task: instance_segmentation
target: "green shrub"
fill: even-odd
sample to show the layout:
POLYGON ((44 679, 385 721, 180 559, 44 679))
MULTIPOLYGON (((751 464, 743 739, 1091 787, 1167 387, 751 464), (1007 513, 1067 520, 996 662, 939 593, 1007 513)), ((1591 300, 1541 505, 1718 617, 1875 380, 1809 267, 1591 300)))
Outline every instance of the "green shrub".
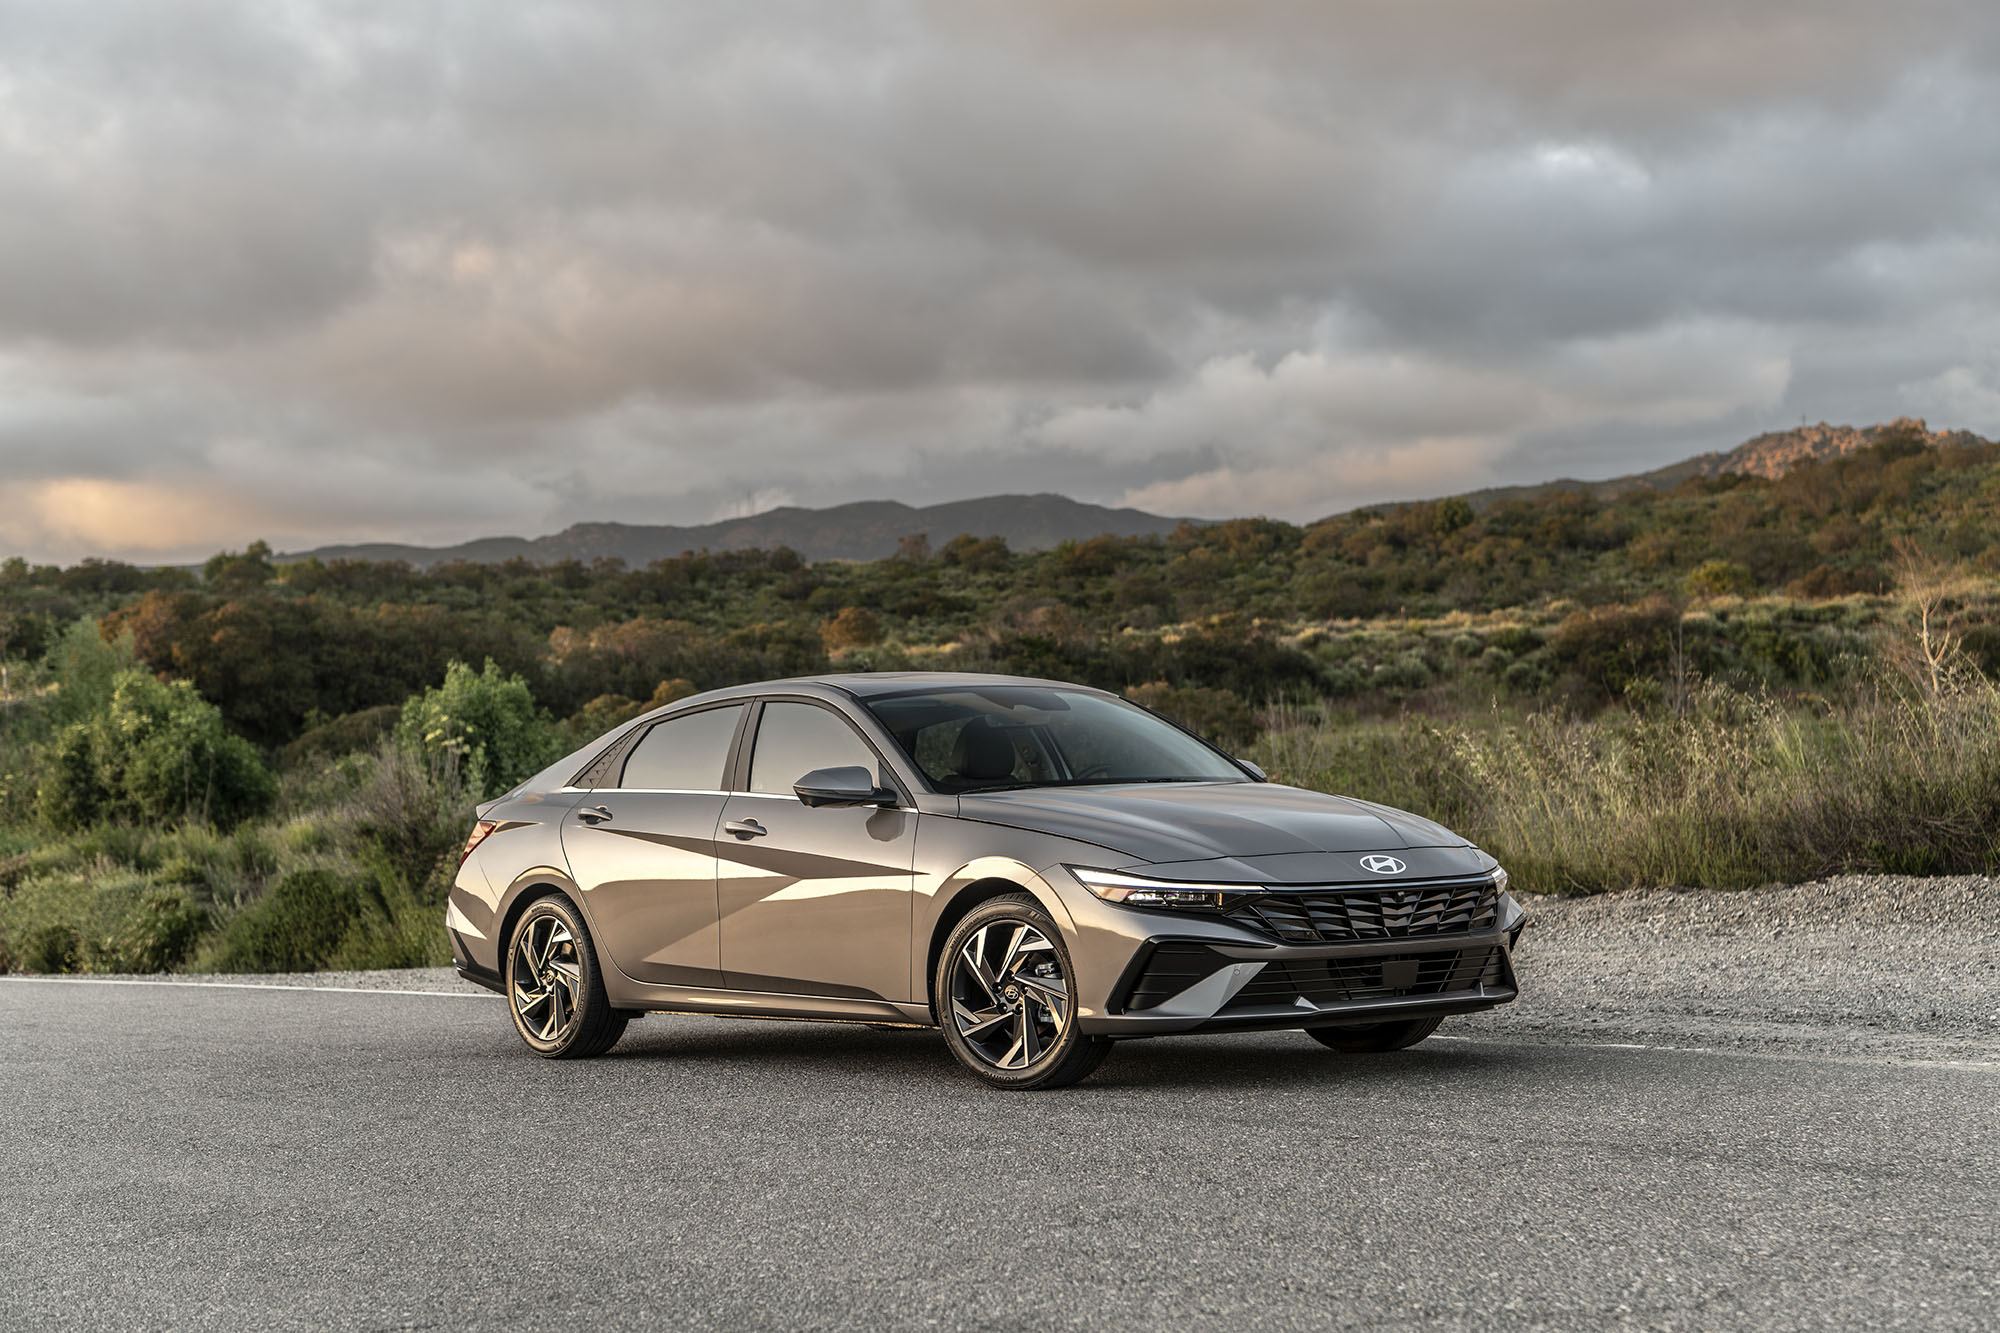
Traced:
POLYGON ((283 972, 318 970, 330 961, 362 909, 363 891, 356 877, 324 869, 295 870, 279 880, 265 896, 241 910, 227 924, 217 947, 206 962, 216 971, 283 972))
POLYGON ((1702 563, 1689 572, 1684 580, 1684 587, 1689 596, 1700 597, 1739 596, 1751 592, 1755 586, 1755 580, 1750 570, 1741 564, 1721 559, 1712 559, 1702 563))
POLYGON ((1226 750, 1245 749, 1255 741, 1260 732, 1258 721, 1242 699, 1230 691, 1195 687, 1176 688, 1162 681, 1127 689, 1128 698, 1167 717, 1226 750))
POLYGON ((537 705, 526 681, 517 675, 506 674, 490 657, 480 672, 461 662, 450 663, 442 685, 425 690, 405 703, 396 732, 399 742, 423 752, 453 754, 473 791, 487 798, 508 790, 560 757, 561 743, 553 722, 537 705))
POLYGON ((133 639, 129 633, 107 642, 95 621, 87 618, 76 621, 66 629, 49 655, 57 688, 52 707, 53 718, 59 726, 84 721, 103 713, 110 705, 116 678, 135 666, 133 639))
POLYGON ((276 785, 251 744, 227 732, 220 713, 185 682, 162 682, 143 670, 125 670, 114 675, 108 706, 90 717, 67 726, 50 745, 37 804, 42 819, 55 830, 79 829, 103 820, 144 820, 163 823, 202 818, 226 827, 268 809, 275 799, 276 785))
POLYGON ((400 706, 385 704, 346 714, 311 728, 283 749, 283 764, 288 770, 337 758, 344 755, 374 749, 383 737, 393 732, 401 716, 400 706))
POLYGON ((1394 692, 1407 692, 1427 688, 1433 681, 1432 669, 1419 653, 1405 652, 1376 668, 1373 674, 1373 682, 1376 687, 1394 692))
POLYGON ((160 972, 178 965, 189 953, 207 924, 207 916, 182 887, 157 883, 145 876, 100 862, 87 870, 45 876, 22 885, 0 903, 0 950, 13 968, 33 972, 160 972))

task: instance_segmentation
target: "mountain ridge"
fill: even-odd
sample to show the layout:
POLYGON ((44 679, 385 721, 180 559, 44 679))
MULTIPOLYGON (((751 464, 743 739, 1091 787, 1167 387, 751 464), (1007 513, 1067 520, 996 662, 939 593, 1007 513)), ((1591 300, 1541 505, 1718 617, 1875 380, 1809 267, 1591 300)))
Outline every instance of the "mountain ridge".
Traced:
MULTIPOLYGON (((600 521, 578 523, 539 538, 491 537, 440 547, 393 543, 339 544, 281 556, 280 560, 403 560, 421 568, 460 560, 492 564, 520 557, 537 563, 618 558, 635 567, 696 550, 725 551, 786 546, 808 561, 881 559, 895 553, 902 539, 922 533, 938 545, 964 533, 977 538, 1002 537, 1013 550, 1032 551, 1101 535, 1130 536, 1166 535, 1189 520, 1127 508, 1102 506, 1047 492, 985 496, 921 507, 892 500, 865 500, 819 509, 789 506, 699 525, 647 525, 600 521)), ((1595 481, 1567 478, 1460 493, 1477 508, 1571 489, 1607 499, 1640 488, 1667 490, 1693 478, 1711 478, 1734 472, 1773 479, 1801 463, 1842 457, 1894 438, 1915 439, 1931 449, 1985 444, 1979 435, 1965 430, 1930 430, 1923 418, 1904 417, 1863 427, 1821 423, 1762 433, 1730 449, 1704 453, 1650 471, 1595 481)))
POLYGON ((1558 491, 1573 490, 1608 499, 1639 488, 1667 490, 1693 478, 1713 478, 1734 472, 1773 480, 1801 463, 1826 461, 1855 453, 1897 436, 1917 438, 1929 448, 1969 447, 1987 443, 1983 437, 1966 430, 1930 430, 1924 418, 1900 417, 1888 422, 1859 427, 1822 422, 1758 434, 1732 449, 1707 452, 1653 470, 1595 481, 1565 478, 1536 483, 1484 488, 1462 495, 1476 507, 1509 500, 1532 499, 1558 491))
POLYGON ((1136 510, 1095 505, 1050 493, 980 497, 919 507, 892 500, 865 500, 819 509, 789 506, 701 525, 646 525, 599 521, 579 523, 539 538, 491 537, 439 548, 397 543, 344 543, 281 556, 282 560, 403 560, 422 567, 454 561, 497 562, 519 557, 540 563, 615 558, 635 567, 695 550, 720 551, 787 546, 807 560, 873 560, 893 555, 903 538, 923 532, 939 544, 963 533, 979 538, 1002 537, 1013 550, 1032 551, 1108 533, 1121 536, 1165 535, 1184 520, 1136 510))

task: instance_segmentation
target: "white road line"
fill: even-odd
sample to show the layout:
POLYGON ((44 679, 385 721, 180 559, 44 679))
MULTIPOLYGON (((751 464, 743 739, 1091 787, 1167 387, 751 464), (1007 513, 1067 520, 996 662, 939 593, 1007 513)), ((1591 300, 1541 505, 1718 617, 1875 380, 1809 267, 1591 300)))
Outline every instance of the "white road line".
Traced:
POLYGON ((499 999, 499 995, 488 992, 445 992, 421 990, 267 983, 202 982, 140 979, 72 977, 15 977, 0 978, 5 984, 61 984, 170 987, 193 990, 236 989, 291 991, 400 996, 422 996, 446 998, 499 999))
MULTIPOLYGON (((1850 1055, 1808 1051, 1764 1051, 1615 1042, 1577 1042, 1439 1033, 1429 1040, 1485 1045, 1657 1052, 1723 1056, 1770 1060, 1910 1066, 1975 1070, 1985 1072, 2000 1071, 2000 1062, 1879 1055, 1850 1055)), ((484 991, 450 992, 401 989, 306 985, 282 983, 206 982, 123 978, 35 976, 3 976, 0 984, 56 984, 169 987, 191 990, 234 989, 449 998, 500 999, 499 995, 484 991)), ((732 1015, 706 1015, 710 1017, 740 1017, 732 1015)))
POLYGON ((1759 1050, 1632 1043, 1571 1041, 1454 1034, 1437 1034, 1427 1040, 1483 1045, 1655 1052, 1706 1055, 1796 1062, 1886 1065, 2000 1071, 2000 1062, 1870 1054, 1854 1055, 1804 1050, 1759 1050))

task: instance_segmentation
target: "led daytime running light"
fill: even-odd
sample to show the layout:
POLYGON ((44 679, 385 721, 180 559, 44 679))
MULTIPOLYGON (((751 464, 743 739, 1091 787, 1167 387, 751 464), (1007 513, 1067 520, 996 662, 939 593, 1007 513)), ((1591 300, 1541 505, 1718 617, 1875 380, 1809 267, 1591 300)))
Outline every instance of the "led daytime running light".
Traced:
POLYGON ((1209 909, 1220 909, 1226 896, 1257 891, 1257 886, 1189 883, 1153 879, 1119 872, 1077 867, 1067 867, 1077 880, 1096 896, 1107 901, 1133 906, 1209 909))

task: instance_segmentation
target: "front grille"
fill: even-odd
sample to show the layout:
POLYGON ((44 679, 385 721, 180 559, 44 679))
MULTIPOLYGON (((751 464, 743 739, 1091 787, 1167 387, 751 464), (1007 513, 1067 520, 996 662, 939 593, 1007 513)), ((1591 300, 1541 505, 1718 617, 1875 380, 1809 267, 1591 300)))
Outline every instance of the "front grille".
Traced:
POLYGON ((1263 892, 1244 895, 1226 909, 1226 916, 1235 923, 1288 943, 1324 943, 1443 935, 1493 927, 1498 918, 1498 890, 1491 880, 1391 888, 1263 892))
POLYGON ((1318 1006, 1385 998, 1436 996, 1501 983, 1501 954, 1498 948, 1485 948, 1413 955, 1277 962, 1267 965, 1224 1007, 1223 1012, 1252 1008, 1295 1005, 1300 997, 1318 1006))
MULTIPOLYGON (((1506 985, 1502 950, 1493 946, 1431 953, 1268 962, 1224 1007, 1222 1012, 1273 1006, 1293 1007, 1301 997, 1317 1006, 1381 998, 1430 996, 1506 985)), ((1249 961, 1191 941, 1166 941, 1155 947, 1128 988, 1121 1006, 1125 1011, 1142 1011, 1162 1003, 1232 962, 1249 961)))

